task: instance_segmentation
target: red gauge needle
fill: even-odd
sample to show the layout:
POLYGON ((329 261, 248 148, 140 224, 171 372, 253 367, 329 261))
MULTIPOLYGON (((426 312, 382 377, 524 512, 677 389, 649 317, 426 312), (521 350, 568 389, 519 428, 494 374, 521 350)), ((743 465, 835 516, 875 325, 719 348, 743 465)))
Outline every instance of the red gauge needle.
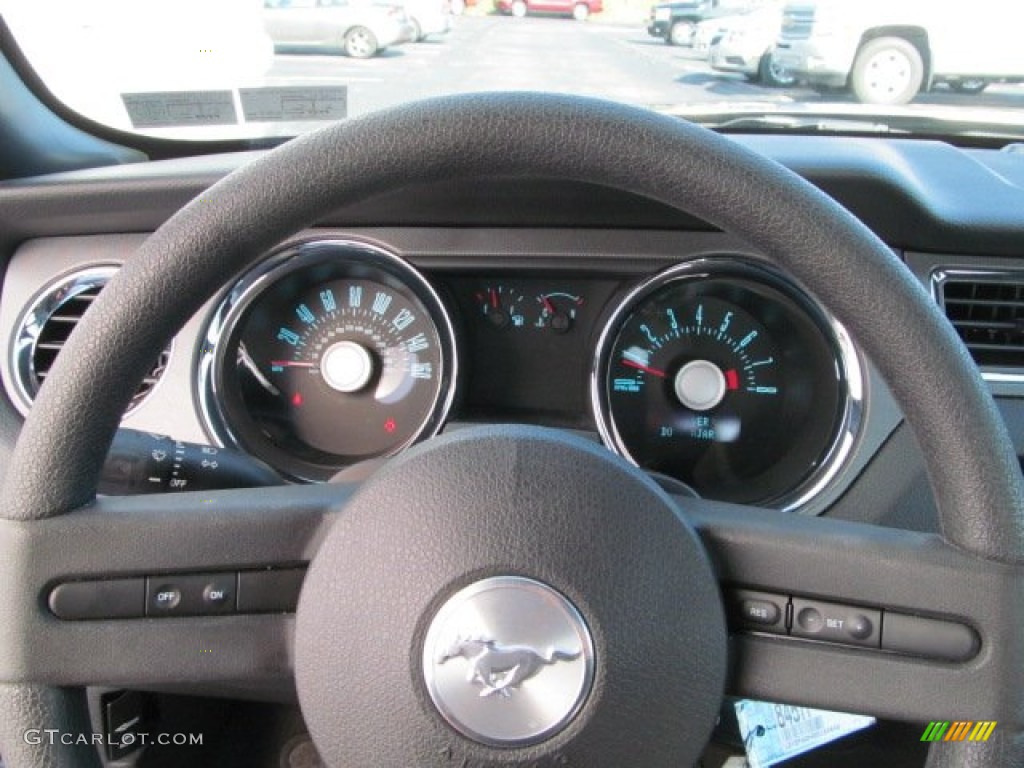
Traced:
POLYGON ((492 288, 490 291, 491 303, 493 308, 496 309, 499 307, 499 302, 498 295, 496 290, 492 288))
POLYGON ((547 311, 552 314, 555 314, 556 310, 554 306, 550 300, 547 296, 543 296, 541 299, 544 306, 547 311))
POLYGON ((271 361, 270 365, 274 367, 287 367, 310 368, 316 367, 316 364, 311 362, 287 361, 271 361))
POLYGON ((630 367, 643 371, 662 378, 666 378, 667 374, 663 371, 656 369, 650 367, 629 359, 623 359, 623 364, 630 367))

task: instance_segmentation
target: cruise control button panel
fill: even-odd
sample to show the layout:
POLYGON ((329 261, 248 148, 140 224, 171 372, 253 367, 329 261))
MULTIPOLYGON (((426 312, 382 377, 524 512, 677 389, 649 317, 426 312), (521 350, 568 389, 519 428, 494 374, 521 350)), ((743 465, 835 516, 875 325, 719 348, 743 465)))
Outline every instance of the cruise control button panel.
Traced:
POLYGON ((55 585, 46 596, 51 612, 57 617, 66 620, 92 620, 173 617, 185 617, 274 612, 294 612, 305 573, 304 567, 270 567, 255 571, 163 574, 117 578, 69 581, 55 585))
POLYGON ((957 621, 908 615, 883 608, 852 605, 821 599, 739 588, 725 590, 729 611, 730 625, 734 630, 761 633, 771 633, 787 637, 890 652, 947 662, 964 662, 976 656, 981 646, 980 638, 974 629, 957 621))

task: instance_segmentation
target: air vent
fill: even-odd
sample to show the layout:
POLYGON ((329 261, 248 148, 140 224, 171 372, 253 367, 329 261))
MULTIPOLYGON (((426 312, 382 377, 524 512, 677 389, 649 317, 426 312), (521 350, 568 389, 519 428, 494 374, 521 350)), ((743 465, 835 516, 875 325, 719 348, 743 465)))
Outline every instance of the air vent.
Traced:
MULTIPOLYGON (((12 366, 20 400, 27 410, 72 331, 110 278, 117 272, 115 266, 103 266, 81 271, 62 279, 50 286, 36 299, 23 316, 13 348, 12 366)), ((170 351, 169 347, 159 355, 131 402, 129 411, 139 405, 155 387, 166 367, 170 351)))
POLYGON ((939 300, 946 314, 978 365, 988 367, 1011 368, 1024 368, 1024 273, 980 272, 958 272, 945 272, 936 278, 939 300))

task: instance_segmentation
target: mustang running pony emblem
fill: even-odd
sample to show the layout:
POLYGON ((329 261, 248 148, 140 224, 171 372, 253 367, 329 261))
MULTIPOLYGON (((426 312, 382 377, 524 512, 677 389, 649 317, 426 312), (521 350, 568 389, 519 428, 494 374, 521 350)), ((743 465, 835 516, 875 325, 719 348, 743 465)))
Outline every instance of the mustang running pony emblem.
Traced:
POLYGON ((442 664, 453 658, 461 656, 467 660, 470 666, 466 678, 468 682, 481 685, 480 698, 496 695, 508 698, 520 684, 536 675, 545 667, 560 661, 571 661, 581 656, 581 650, 566 651, 549 647, 542 652, 523 645, 500 645, 491 639, 479 637, 459 637, 447 650, 440 654, 438 662, 442 664))

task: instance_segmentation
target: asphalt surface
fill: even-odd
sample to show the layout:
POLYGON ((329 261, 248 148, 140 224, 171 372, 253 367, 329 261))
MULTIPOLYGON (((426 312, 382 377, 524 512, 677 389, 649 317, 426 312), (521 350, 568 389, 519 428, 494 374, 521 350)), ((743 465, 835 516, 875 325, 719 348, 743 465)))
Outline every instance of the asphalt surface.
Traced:
MULTIPOLYGON (((453 29, 446 35, 391 47, 371 59, 357 60, 313 50, 278 53, 265 84, 344 85, 348 87, 348 114, 354 115, 419 98, 456 92, 526 89, 585 94, 654 107, 703 103, 738 103, 852 102, 850 95, 835 91, 822 93, 803 87, 788 89, 767 88, 748 81, 743 75, 714 72, 693 50, 670 46, 648 35, 645 28, 603 24, 596 19, 583 23, 560 17, 532 17, 517 19, 505 16, 465 17, 455 18, 453 29)), ((991 86, 984 94, 972 96, 940 90, 919 97, 913 106, 925 109, 934 105, 1024 108, 1024 86, 991 86)))

